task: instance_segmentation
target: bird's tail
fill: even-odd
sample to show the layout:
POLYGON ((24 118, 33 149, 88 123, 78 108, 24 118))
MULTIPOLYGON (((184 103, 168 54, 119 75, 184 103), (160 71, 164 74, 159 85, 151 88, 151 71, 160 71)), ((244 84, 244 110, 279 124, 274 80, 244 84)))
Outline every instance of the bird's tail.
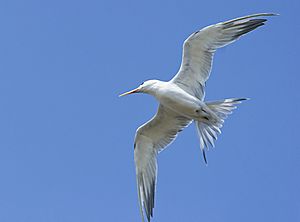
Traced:
POLYGON ((236 107, 236 105, 247 99, 243 98, 234 98, 230 99, 220 100, 218 101, 206 102, 206 104, 211 111, 218 117, 218 119, 213 121, 207 120, 209 121, 195 121, 198 134, 200 141, 200 147, 202 151, 205 163, 207 164, 207 162, 205 152, 205 148, 209 150, 209 146, 214 147, 214 142, 217 138, 218 134, 221 134, 221 130, 220 130, 223 125, 224 120, 226 119, 228 115, 232 113, 232 112, 236 107))

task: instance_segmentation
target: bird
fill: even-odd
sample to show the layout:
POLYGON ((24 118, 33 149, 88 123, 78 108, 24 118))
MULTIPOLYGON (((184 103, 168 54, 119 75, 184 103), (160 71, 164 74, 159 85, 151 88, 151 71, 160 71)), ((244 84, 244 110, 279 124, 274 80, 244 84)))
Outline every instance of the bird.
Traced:
POLYGON ((274 13, 258 13, 211 25, 193 33, 184 41, 181 65, 178 72, 170 81, 148 80, 144 82, 136 88, 120 95, 121 96, 137 93, 143 93, 152 95, 158 100, 159 104, 157 112, 154 117, 137 129, 134 142, 134 155, 139 205, 139 209, 143 222, 145 221, 144 211, 148 222, 153 218, 153 214, 157 175, 157 155, 175 140, 179 132, 189 125, 193 122, 195 123, 201 149, 205 163, 207 164, 205 151, 210 147, 214 147, 214 143, 221 131, 224 121, 227 117, 242 101, 247 100, 247 98, 237 98, 223 99, 215 101, 204 101, 206 82, 210 76, 213 58, 214 54, 217 49, 225 46, 239 39, 240 37, 265 24, 267 19, 260 17, 279 15, 274 13))

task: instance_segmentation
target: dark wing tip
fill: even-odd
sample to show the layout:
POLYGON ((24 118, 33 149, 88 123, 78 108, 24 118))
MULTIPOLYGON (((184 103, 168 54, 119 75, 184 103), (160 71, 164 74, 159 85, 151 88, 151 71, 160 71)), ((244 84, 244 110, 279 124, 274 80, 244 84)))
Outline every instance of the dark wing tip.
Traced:
POLYGON ((256 13, 258 14, 254 14, 241 17, 234 19, 233 19, 223 22, 223 25, 229 25, 242 20, 254 18, 268 16, 277 16, 280 14, 274 13, 256 13))
MULTIPOLYGON (((156 184, 155 180, 152 181, 150 186, 150 190, 146 189, 145 184, 143 179, 141 179, 142 181, 143 199, 143 204, 146 215, 148 222, 150 222, 151 218, 152 217, 153 217, 154 202, 155 196, 155 190, 156 184)), ((142 175, 141 178, 143 178, 142 175)))
POLYGON ((240 31, 238 31, 235 35, 236 38, 241 36, 247 33, 252 31, 261 26, 265 25, 265 22, 268 20, 266 19, 252 19, 244 23, 233 25, 234 26, 241 26, 240 31))
POLYGON ((277 13, 262 13, 263 16, 278 16, 281 14, 277 13))
POLYGON ((232 102, 240 102, 250 100, 250 98, 237 98, 232 100, 234 101, 232 102))
POLYGON ((207 166, 207 160, 205 150, 203 148, 202 152, 204 161, 207 166))

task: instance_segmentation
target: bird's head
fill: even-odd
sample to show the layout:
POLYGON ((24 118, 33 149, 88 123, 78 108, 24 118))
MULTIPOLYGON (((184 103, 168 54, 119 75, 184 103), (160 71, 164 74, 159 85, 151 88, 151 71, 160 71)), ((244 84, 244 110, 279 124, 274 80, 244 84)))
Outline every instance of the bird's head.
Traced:
POLYGON ((119 97, 127 95, 134 93, 142 93, 153 94, 155 92, 156 88, 159 84, 162 81, 156 80, 148 80, 144 82, 141 85, 135 89, 131 90, 120 95, 119 96, 119 97))

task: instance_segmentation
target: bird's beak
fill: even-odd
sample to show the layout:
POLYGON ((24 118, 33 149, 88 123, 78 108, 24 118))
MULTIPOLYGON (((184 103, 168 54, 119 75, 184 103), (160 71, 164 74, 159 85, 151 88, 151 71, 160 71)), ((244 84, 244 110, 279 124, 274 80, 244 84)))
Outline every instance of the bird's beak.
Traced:
POLYGON ((130 91, 124 93, 118 96, 120 97, 134 93, 135 93, 139 92, 139 88, 135 88, 137 89, 134 89, 130 91))

